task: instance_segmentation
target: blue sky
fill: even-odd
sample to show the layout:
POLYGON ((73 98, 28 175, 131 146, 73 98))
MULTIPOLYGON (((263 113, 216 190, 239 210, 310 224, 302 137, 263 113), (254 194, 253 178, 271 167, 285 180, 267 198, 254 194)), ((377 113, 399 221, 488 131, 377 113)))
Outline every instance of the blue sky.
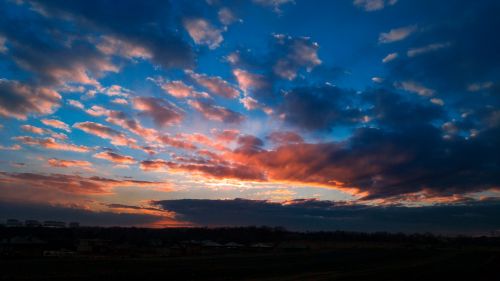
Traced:
MULTIPOLYGON (((0 193, 6 211, 29 206, 57 209, 57 214, 76 210, 109 217, 108 213, 130 215, 130 225, 165 226, 188 225, 223 225, 220 219, 189 217, 181 205, 211 202, 215 204, 240 203, 249 208, 268 208, 255 202, 285 206, 301 204, 292 216, 311 215, 302 200, 343 206, 423 208, 439 213, 443 206, 478 209, 477 204, 496 204, 500 183, 499 142, 500 132, 499 87, 500 41, 494 33, 500 26, 497 1, 437 1, 381 0, 308 1, 266 0, 230 1, 32 1, 3 1, 0 5, 0 110, 0 193)), ((496 221, 486 219, 488 228, 497 228, 496 221)), ((296 228, 301 220, 291 223, 296 228)))

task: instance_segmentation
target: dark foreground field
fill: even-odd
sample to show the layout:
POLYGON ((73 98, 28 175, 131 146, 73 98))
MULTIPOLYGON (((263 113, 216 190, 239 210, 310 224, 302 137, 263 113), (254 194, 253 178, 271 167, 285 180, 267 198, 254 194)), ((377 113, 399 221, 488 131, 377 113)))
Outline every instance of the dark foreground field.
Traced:
POLYGON ((333 251, 321 251, 273 254, 255 254, 191 257, 151 258, 65 258, 5 259, 1 261, 1 280, 140 280, 313 280, 492 280, 500 280, 500 252, 493 250, 474 250, 470 249, 458 250, 414 250, 392 249, 367 249, 345 249, 333 251))
POLYGON ((328 233, 297 233, 265 228, 213 229, 172 229, 168 230, 87 228, 73 229, 29 229, 25 228, 11 229, 0 229, 0 280, 500 280, 500 237, 458 238, 435 237, 430 235, 372 234, 338 232, 328 233), (95 247, 88 248, 89 242, 95 247))

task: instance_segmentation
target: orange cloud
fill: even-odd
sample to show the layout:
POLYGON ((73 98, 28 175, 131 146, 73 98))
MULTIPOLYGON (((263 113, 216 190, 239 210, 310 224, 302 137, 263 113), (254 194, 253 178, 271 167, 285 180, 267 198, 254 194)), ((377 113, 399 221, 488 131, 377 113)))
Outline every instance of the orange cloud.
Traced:
POLYGON ((76 167, 87 168, 92 166, 91 162, 80 160, 67 160, 54 158, 50 158, 49 160, 48 158, 48 164, 53 167, 64 168, 76 167))
POLYGON ((145 160, 140 163, 140 169, 147 171, 163 170, 168 169, 172 171, 196 173, 218 179, 233 178, 244 180, 260 181, 265 180, 265 175, 260 171, 248 166, 232 164, 233 165, 225 165, 221 163, 216 163, 208 161, 201 161, 197 163, 191 159, 191 162, 186 164, 182 164, 174 162, 157 159, 158 160, 145 160))
POLYGON ((226 130, 220 131, 216 130, 212 130, 212 133, 218 141, 221 141, 227 143, 231 142, 237 139, 237 138, 240 133, 238 130, 226 130))
POLYGON ((158 141, 162 143, 173 147, 185 149, 190 150, 195 150, 197 147, 191 143, 187 141, 181 139, 173 138, 169 136, 165 135, 162 135, 158 137, 158 141))
POLYGON ((120 180, 95 176, 91 177, 85 177, 78 175, 54 174, 17 173, 0 172, 0 186, 19 187, 17 188, 27 187, 38 188, 50 190, 56 189, 68 193, 93 195, 91 194, 106 194, 110 193, 112 189, 117 187, 140 186, 160 186, 166 183, 156 182, 132 180, 120 180))

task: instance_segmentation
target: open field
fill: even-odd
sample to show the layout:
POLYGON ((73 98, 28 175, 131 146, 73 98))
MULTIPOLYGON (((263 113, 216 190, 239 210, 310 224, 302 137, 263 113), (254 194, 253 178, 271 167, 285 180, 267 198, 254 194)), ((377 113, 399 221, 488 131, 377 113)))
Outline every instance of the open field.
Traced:
POLYGON ((353 248, 331 251, 306 251, 297 253, 255 254, 191 257, 155 258, 49 258, 5 259, 1 261, 1 280, 127 280, 131 279, 164 280, 429 280, 439 278, 443 280, 500 280, 500 271, 497 267, 500 263, 500 251, 483 249, 422 249, 418 250, 370 248, 360 249, 353 248))
POLYGON ((158 229, 134 228, 34 228, 21 227, 17 228, 0 228, 0 280, 209 280, 436 280, 500 280, 500 237, 449 237, 424 234, 357 233, 351 232, 313 232, 307 233, 291 232, 278 228, 255 227, 237 228, 188 228, 158 229))

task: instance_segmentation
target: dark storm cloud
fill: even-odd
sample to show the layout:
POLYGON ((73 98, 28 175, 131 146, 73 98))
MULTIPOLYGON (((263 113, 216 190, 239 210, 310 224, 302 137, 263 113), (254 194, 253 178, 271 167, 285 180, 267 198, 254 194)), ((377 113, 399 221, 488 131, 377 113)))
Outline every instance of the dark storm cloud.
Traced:
POLYGON ((366 110, 366 114, 373 118, 380 127, 388 129, 404 129, 404 127, 415 127, 419 125, 427 125, 436 120, 446 120, 447 116, 444 108, 440 106, 413 96, 409 96, 401 95, 385 89, 369 89, 363 93, 362 98, 365 104, 369 105, 369 109, 366 110))
POLYGON ((257 225, 282 226, 292 230, 337 230, 360 231, 421 232, 430 232, 454 234, 462 233, 473 234, 484 234, 500 228, 500 219, 497 214, 500 210, 500 203, 496 201, 471 201, 456 205, 439 205, 415 208, 398 206, 345 205, 329 201, 305 200, 294 200, 282 203, 241 199, 227 200, 205 200, 185 199, 183 200, 172 200, 154 201, 153 203, 166 210, 176 212, 177 218, 204 226, 240 226, 257 225))
POLYGON ((354 102, 357 94, 353 91, 344 90, 336 87, 328 86, 312 86, 296 88, 285 94, 283 100, 277 111, 284 116, 283 119, 287 122, 307 130, 329 130, 336 126, 357 123, 362 115, 360 109, 356 108, 354 102))
MULTIPOLYGON (((266 180, 291 182, 337 188, 353 188, 365 195, 365 199, 390 198, 420 194, 430 197, 451 196, 493 189, 498 189, 500 180, 500 151, 496 145, 500 140, 500 119, 493 120, 489 119, 489 126, 472 136, 459 135, 454 123, 442 123, 449 117, 443 108, 419 97, 407 96, 381 89, 371 90, 358 94, 331 87, 305 89, 287 94, 281 112, 284 116, 284 120, 299 127, 313 131, 325 131, 337 125, 348 125, 353 128, 352 135, 343 141, 337 142, 309 143, 298 141, 284 141, 272 149, 264 149, 262 140, 251 136, 240 136, 237 148, 223 158, 239 165, 251 166, 257 171, 266 175, 266 180), (345 113, 347 106, 342 104, 343 99, 349 101, 352 95, 359 95, 357 103, 363 105, 367 119, 361 127, 358 119, 362 116, 358 109, 347 110, 356 114, 345 113), (293 99, 287 100, 290 94, 296 95, 293 99)), ((296 135, 289 135, 299 141, 296 135)))
POLYGON ((85 226, 141 226, 153 224, 162 220, 162 217, 149 214, 133 214, 123 213, 101 212, 80 209, 76 207, 66 206, 56 206, 28 203, 6 202, 0 202, 0 211, 2 220, 13 218, 24 220, 29 219, 36 219, 41 221, 48 220, 54 220, 67 222, 76 221, 85 226))

